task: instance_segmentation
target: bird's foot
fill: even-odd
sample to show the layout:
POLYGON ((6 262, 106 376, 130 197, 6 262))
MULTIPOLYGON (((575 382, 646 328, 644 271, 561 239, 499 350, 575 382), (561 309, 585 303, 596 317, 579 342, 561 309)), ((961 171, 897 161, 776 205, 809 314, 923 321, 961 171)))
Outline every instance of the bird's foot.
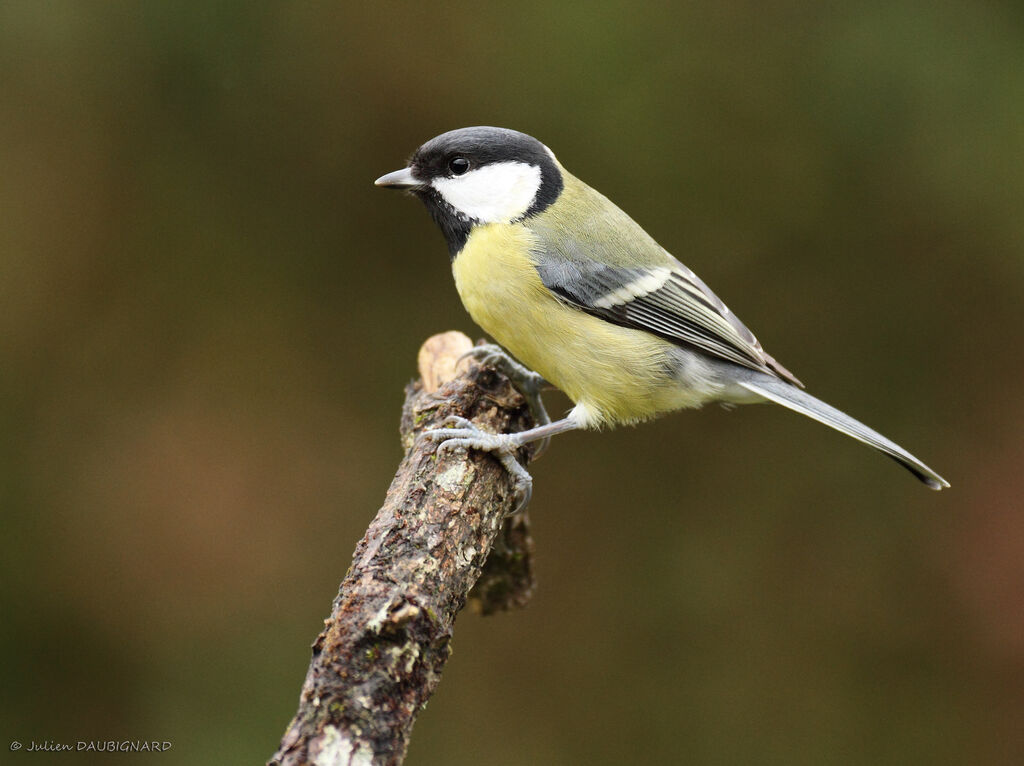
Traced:
MULTIPOLYGON (((515 389, 521 393, 526 400, 532 415, 538 426, 548 425, 551 421, 542 401, 541 392, 549 384, 541 375, 529 369, 511 357, 506 351, 496 344, 483 344, 475 347, 461 356, 460 360, 469 357, 481 364, 494 367, 508 378, 515 389)), ((534 453, 534 459, 540 456, 548 447, 550 439, 546 438, 540 441, 534 453)))
POLYGON ((512 478, 517 503, 513 513, 520 511, 527 505, 532 495, 532 477, 517 460, 515 450, 521 445, 514 435, 502 434, 495 434, 484 431, 467 419, 457 416, 450 416, 444 420, 441 427, 427 430, 421 436, 438 443, 437 451, 439 455, 458 449, 474 449, 489 452, 501 462, 512 478))
POLYGON ((510 356, 506 351, 496 344, 484 344, 473 347, 459 358, 472 358, 482 364, 494 367, 504 374, 525 397, 535 396, 539 397, 540 392, 547 383, 541 375, 529 369, 510 356))

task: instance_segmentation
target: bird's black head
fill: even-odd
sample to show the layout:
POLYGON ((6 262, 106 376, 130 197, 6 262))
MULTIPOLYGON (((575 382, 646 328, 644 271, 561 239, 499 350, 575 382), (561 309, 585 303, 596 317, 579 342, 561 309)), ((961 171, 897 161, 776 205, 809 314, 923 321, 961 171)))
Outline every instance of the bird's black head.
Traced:
POLYGON ((553 153, 539 141, 521 132, 496 127, 470 127, 444 133, 423 144, 413 155, 408 167, 382 177, 376 181, 376 185, 408 189, 422 199, 445 235, 452 258, 462 249, 473 226, 494 223, 511 223, 537 214, 553 204, 563 189, 562 175, 553 153))

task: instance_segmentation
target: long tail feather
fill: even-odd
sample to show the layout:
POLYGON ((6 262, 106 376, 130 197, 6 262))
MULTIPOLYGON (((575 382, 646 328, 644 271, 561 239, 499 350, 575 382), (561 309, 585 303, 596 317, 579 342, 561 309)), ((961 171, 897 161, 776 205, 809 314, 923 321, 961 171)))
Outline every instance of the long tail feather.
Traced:
POLYGON ((874 448, 893 459, 916 476, 921 481, 934 490, 939 490, 950 486, 948 482, 921 461, 898 445, 877 432, 826 403, 783 381, 764 374, 754 372, 737 381, 744 388, 769 400, 814 419, 874 448))

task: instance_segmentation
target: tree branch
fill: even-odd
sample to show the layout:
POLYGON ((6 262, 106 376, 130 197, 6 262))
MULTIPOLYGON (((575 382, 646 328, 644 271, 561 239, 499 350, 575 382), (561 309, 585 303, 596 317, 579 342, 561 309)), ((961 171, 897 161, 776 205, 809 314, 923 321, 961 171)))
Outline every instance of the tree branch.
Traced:
POLYGON ((526 403, 501 374, 467 359, 456 372, 457 359, 473 346, 467 336, 452 332, 430 338, 418 354, 421 380, 407 386, 400 433, 406 452, 381 508, 359 544, 324 628, 313 644, 313 655, 300 696, 299 708, 269 764, 284 766, 303 764, 365 766, 402 763, 416 715, 436 689, 449 654, 455 617, 470 597, 484 614, 526 604, 532 592, 531 541, 525 512, 508 517, 516 505, 511 480, 498 461, 477 451, 452 453, 438 460, 433 442, 416 438, 421 431, 438 426, 448 415, 460 415, 493 432, 519 431, 533 426, 526 403))

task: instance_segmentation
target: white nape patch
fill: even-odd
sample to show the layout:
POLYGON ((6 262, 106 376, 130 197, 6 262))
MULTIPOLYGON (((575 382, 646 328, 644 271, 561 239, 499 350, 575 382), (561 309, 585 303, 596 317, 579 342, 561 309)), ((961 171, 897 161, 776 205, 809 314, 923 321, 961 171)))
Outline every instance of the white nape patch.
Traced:
POLYGON ((668 280, 672 273, 669 268, 659 267, 650 271, 646 274, 607 293, 593 303, 596 308, 606 308, 625 304, 639 296, 645 295, 662 287, 668 280))
POLYGON ((507 223, 523 216, 533 203, 541 184, 541 170, 539 166, 515 161, 488 164, 459 176, 436 178, 430 183, 440 194, 444 200, 458 212, 481 223, 507 223))

